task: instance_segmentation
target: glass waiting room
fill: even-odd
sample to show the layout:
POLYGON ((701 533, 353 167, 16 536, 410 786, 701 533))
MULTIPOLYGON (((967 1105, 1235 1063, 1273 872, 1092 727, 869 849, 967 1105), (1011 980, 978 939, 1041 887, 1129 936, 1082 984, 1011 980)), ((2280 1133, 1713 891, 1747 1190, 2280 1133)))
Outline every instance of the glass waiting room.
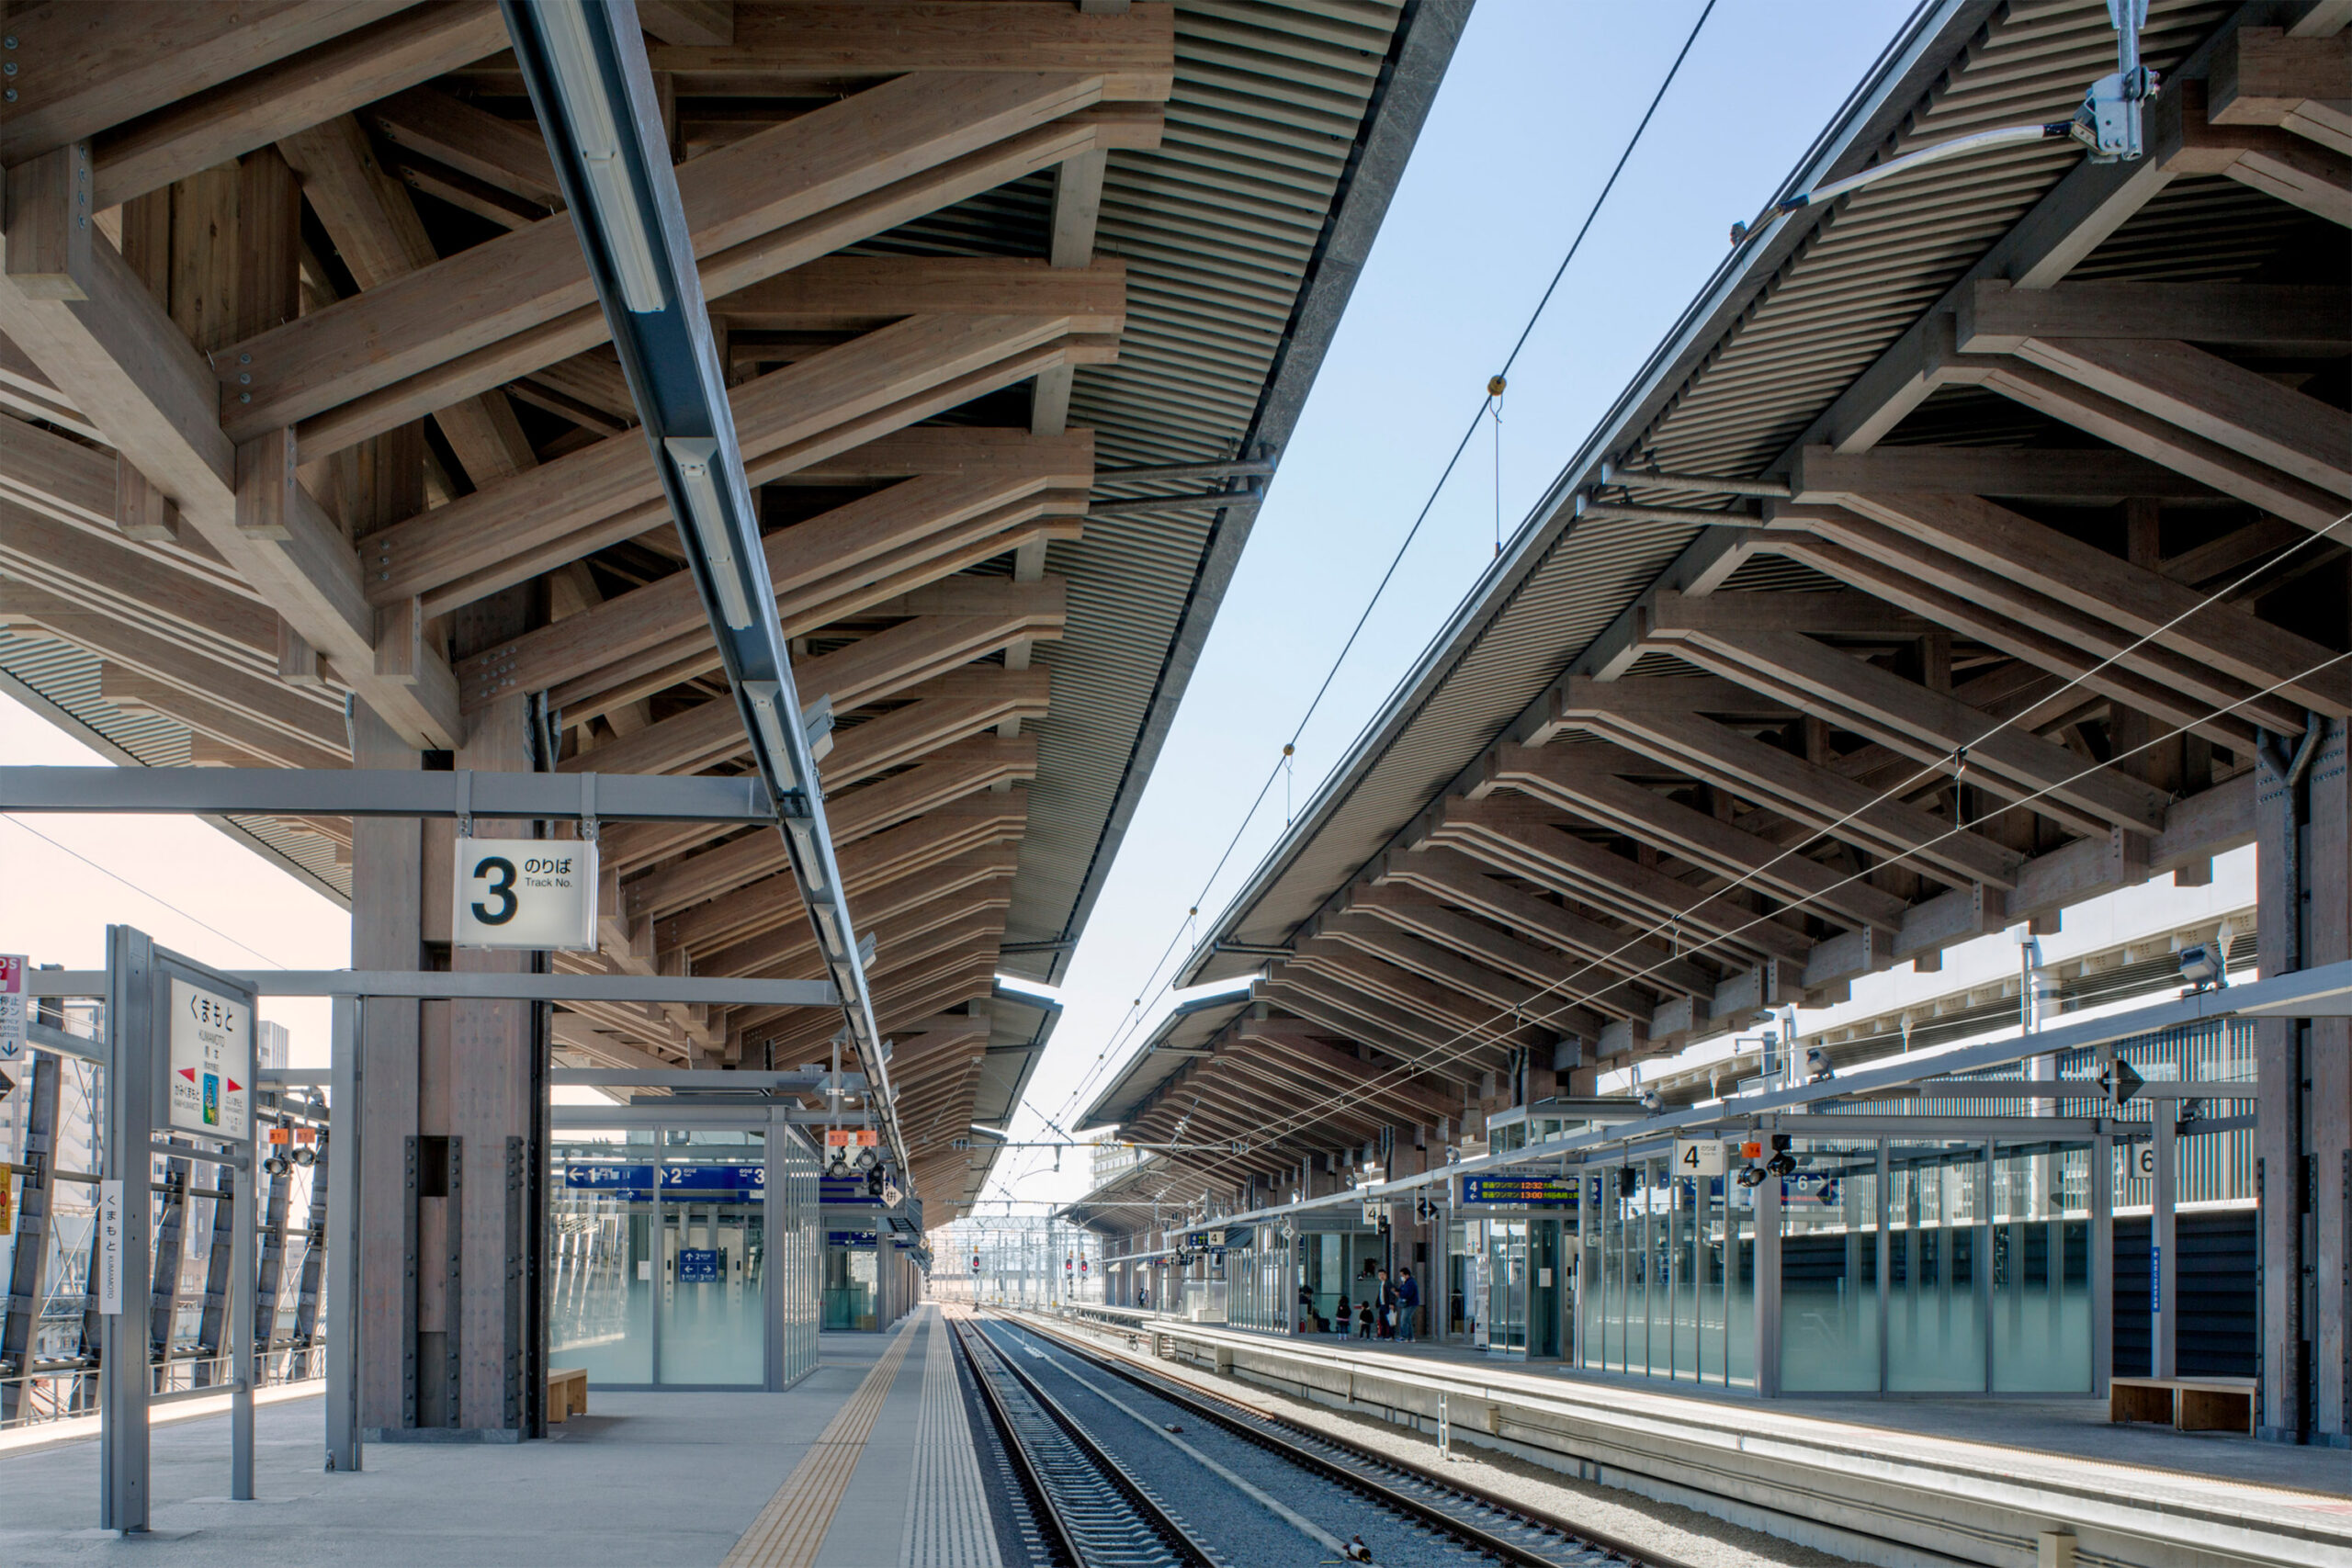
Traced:
POLYGON ((2092 1307, 2109 1270, 2099 1265, 2098 1221, 2111 1222, 2111 1182, 2094 1190, 2094 1157, 2109 1151, 2087 1141, 2011 1142, 1869 1136, 1790 1139, 1794 1172, 1748 1188, 1730 1179, 1674 1177, 1662 1157, 1588 1168, 1579 1283, 1578 1364, 1587 1369, 1776 1393, 2092 1393, 2103 1322, 2092 1307))

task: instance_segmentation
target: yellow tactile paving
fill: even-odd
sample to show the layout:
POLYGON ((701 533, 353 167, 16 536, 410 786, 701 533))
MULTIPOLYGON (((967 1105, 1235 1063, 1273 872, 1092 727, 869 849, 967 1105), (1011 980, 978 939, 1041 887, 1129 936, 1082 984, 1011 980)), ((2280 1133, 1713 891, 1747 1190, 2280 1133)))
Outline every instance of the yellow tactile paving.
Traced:
POLYGON ((723 1568, 811 1568, 909 1348, 915 1326, 929 1314, 917 1314, 900 1329, 885 1354, 813 1444, 797 1467, 769 1501, 724 1561, 723 1568))

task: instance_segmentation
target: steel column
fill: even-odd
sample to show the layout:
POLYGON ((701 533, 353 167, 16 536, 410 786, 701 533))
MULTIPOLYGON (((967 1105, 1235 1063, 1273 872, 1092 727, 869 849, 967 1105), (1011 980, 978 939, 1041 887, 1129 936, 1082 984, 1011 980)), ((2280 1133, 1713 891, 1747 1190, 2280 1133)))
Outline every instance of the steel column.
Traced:
POLYGON ((2177 1105, 2161 1104, 2154 1107, 2154 1163, 2151 1215, 2151 1375, 2157 1378, 2175 1378, 2177 1361, 2178 1273, 2176 1212, 2177 1105))
POLYGON ((329 1317, 325 1412, 326 1470, 353 1472, 362 1468, 359 1409, 359 1316, 360 1298, 358 1187, 363 999, 341 995, 333 999, 331 1030, 332 1094, 327 1174, 327 1266, 331 1271, 327 1303, 329 1317))
MULTIPOLYGON (((107 1035, 111 1052, 106 1072, 106 1139, 102 1179, 119 1186, 120 1269, 119 1306, 101 1317, 101 1407, 100 1528, 128 1534, 144 1532, 149 1526, 149 1373, 147 1352, 152 1272, 151 1131, 153 1124, 153 946, 148 936, 125 925, 107 927, 107 1035)), ((102 1237, 93 1246, 93 1295, 99 1287, 95 1272, 104 1253, 102 1237)))

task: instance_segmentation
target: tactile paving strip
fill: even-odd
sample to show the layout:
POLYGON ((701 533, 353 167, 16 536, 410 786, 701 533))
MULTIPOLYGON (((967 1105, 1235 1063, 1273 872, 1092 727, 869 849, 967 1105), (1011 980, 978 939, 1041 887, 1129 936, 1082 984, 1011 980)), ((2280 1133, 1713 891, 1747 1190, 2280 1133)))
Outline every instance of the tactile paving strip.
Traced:
POLYGON ((934 1309, 928 1340, 914 1460, 913 1491, 899 1556, 901 1568, 1003 1568, 956 1370, 950 1335, 943 1309, 934 1309))
POLYGON ((908 1349, 919 1317, 901 1328, 883 1356, 724 1560, 723 1568, 813 1568, 819 1552, 908 1349))

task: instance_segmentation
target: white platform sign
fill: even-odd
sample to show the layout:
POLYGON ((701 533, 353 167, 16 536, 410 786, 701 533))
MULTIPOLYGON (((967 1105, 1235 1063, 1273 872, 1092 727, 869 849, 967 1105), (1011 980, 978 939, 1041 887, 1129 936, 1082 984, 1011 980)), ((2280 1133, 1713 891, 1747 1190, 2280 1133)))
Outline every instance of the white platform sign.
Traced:
POLYGON ((251 1138, 251 1103, 254 1075, 254 1021, 250 1006, 241 998, 221 996, 175 977, 170 985, 170 1005, 167 1126, 213 1139, 243 1141, 251 1138))
POLYGON ((0 953, 0 1063, 23 1059, 27 1046, 27 1029, 29 1003, 26 991, 26 974, 29 964, 26 955, 0 953))
POLYGON ((1726 1145, 1719 1140, 1690 1140, 1678 1139, 1675 1143, 1673 1171, 1677 1177, 1720 1177, 1727 1174, 1728 1165, 1726 1145))
POLYGON ((456 840, 454 942, 467 947, 594 951, 598 879, 597 845, 592 840, 460 839, 456 840))
POLYGON ((123 1182, 119 1179, 103 1179, 98 1182, 97 1243, 92 1266, 96 1269, 98 1309, 103 1315, 121 1314, 124 1258, 123 1235, 123 1182))

